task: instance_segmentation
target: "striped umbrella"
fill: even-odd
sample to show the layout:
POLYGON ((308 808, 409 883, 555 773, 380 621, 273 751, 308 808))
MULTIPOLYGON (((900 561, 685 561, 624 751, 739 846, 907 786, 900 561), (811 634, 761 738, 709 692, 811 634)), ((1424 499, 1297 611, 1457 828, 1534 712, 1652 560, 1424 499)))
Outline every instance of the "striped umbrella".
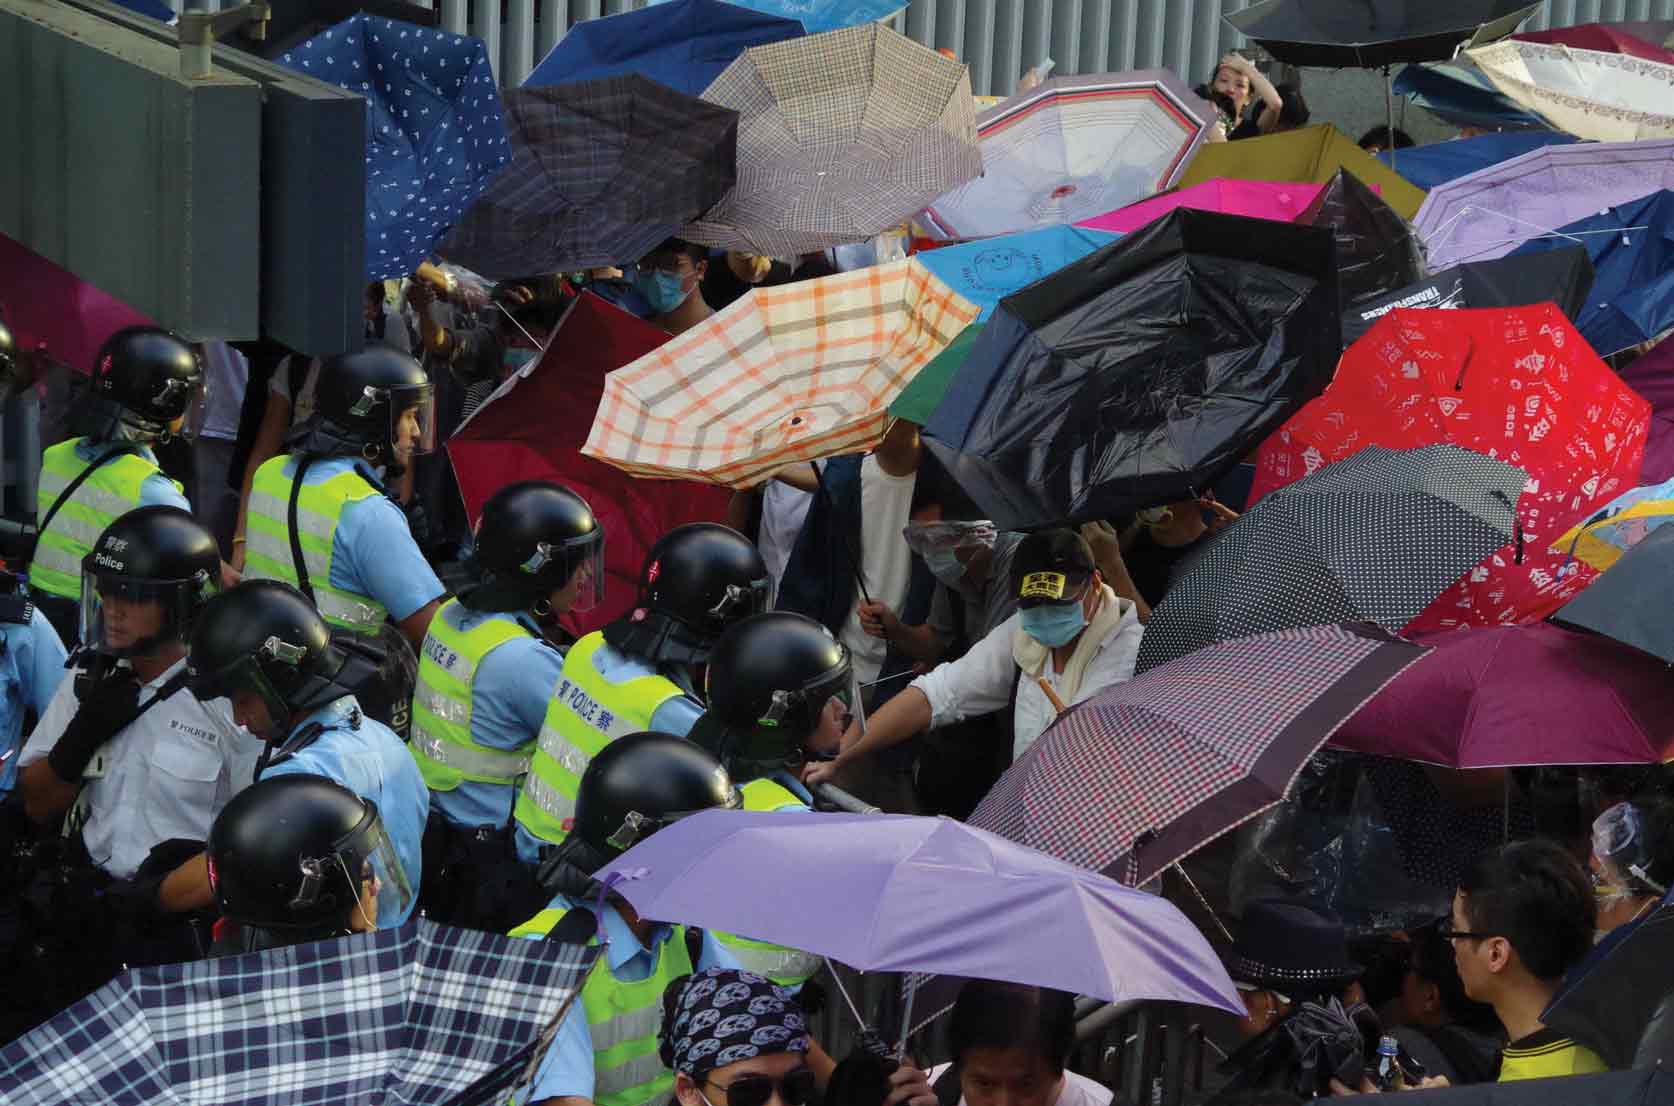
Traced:
POLYGON ((683 478, 747 488, 787 464, 871 448, 883 437, 889 405, 920 370, 978 316, 978 309, 913 258, 781 287, 754 289, 706 322, 610 374, 583 452, 638 476, 683 478))

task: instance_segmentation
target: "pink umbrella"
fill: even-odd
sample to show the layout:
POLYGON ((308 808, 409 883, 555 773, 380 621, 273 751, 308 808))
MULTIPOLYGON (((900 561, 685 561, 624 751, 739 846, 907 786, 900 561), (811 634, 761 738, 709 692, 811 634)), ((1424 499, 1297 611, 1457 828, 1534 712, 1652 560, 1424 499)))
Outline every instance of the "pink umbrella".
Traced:
POLYGON ((1091 229, 1120 233, 1132 232, 1180 207, 1289 222, 1296 220, 1326 185, 1318 183, 1275 182, 1217 178, 1184 188, 1160 194, 1134 204, 1108 212, 1076 224, 1091 229))
POLYGON ((151 319, 6 236, 0 234, 0 313, 12 330, 19 349, 29 351, 44 347, 53 358, 83 373, 90 373, 98 348, 114 331, 130 325, 155 325, 151 319))

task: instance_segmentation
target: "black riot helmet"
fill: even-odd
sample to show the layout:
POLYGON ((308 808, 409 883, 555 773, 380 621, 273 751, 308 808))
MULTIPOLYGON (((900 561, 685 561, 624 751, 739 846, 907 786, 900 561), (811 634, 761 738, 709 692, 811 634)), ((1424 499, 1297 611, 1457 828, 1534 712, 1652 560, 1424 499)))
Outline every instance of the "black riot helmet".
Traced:
POLYGON ((194 621, 219 584, 221 560, 216 540, 190 513, 172 506, 154 505, 131 510, 107 526, 82 560, 81 639, 101 652, 115 656, 144 656, 166 642, 184 642, 191 632, 194 621), (161 608, 161 622, 153 632, 136 631, 134 620, 150 618, 135 606, 152 604, 161 608))
MULTIPOLYGON (((208 836, 207 855, 210 884, 224 916, 241 925, 245 952, 347 934, 358 904, 375 913, 389 896, 404 910, 412 895, 411 882, 382 824, 375 805, 325 777, 299 774, 260 779, 233 797, 214 821, 208 836)), ((376 917, 365 919, 360 928, 370 928, 376 917)))
POLYGON ((288 441, 298 451, 319 456, 357 456, 374 464, 387 465, 393 474, 399 474, 412 456, 432 452, 435 442, 434 399, 430 382, 422 366, 413 357, 385 346, 371 346, 359 352, 332 357, 323 364, 316 387, 316 408, 309 420, 293 431, 288 441))
POLYGON ((569 584, 578 572, 583 573, 571 610, 590 611, 603 597, 604 533, 584 498, 552 482, 533 480, 512 484, 499 490, 485 502, 474 536, 474 549, 470 564, 478 581, 460 594, 460 602, 472 610, 494 612, 530 611, 539 616, 550 612, 549 596, 569 584))
POLYGON ((14 335, 3 319, 0 319, 0 405, 12 396, 24 390, 30 382, 22 357, 16 347, 14 335))
POLYGON ((848 651, 819 622, 792 612, 771 612, 752 616, 726 630, 711 651, 707 669, 707 713, 690 736, 717 756, 735 778, 747 781, 802 762, 805 742, 815 732, 831 698, 838 698, 846 715, 857 709, 859 697, 848 651))
POLYGON ((641 576, 637 608, 603 630, 608 643, 623 652, 649 661, 677 664, 703 664, 716 640, 731 624, 772 607, 772 581, 757 548, 737 531, 715 523, 693 523, 670 530, 650 550, 641 576))
POLYGON ((183 417, 204 386, 204 371, 195 352, 183 339, 159 327, 133 326, 117 331, 106 340, 96 355, 90 383, 90 394, 81 413, 82 430, 88 437, 150 443, 168 435, 174 421, 183 417))

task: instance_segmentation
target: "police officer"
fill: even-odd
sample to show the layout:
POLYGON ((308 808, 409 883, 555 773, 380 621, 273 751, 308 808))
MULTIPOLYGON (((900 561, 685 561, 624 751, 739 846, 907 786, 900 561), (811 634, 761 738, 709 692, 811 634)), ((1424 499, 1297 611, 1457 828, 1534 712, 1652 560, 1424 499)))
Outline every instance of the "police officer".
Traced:
POLYGON ((120 516, 138 506, 165 505, 187 510, 191 507, 180 486, 163 475, 152 445, 178 429, 203 380, 203 370, 190 346, 172 333, 153 327, 128 327, 108 337, 96 356, 89 393, 77 414, 83 434, 44 450, 37 492, 37 542, 28 574, 31 592, 64 641, 76 642, 82 563, 98 535, 120 516))
POLYGON ((619 737, 592 759, 581 778, 575 804, 574 829, 542 866, 542 877, 558 892, 547 907, 510 933, 514 937, 604 942, 603 962, 595 967, 541 1062, 525 1101, 535 1105, 573 1096, 603 1106, 650 1106, 667 1102, 675 1079, 657 1056, 663 992, 670 982, 695 970, 740 965, 709 936, 642 919, 627 901, 611 891, 601 895, 590 875, 641 840, 688 813, 715 807, 738 807, 740 800, 723 766, 689 741, 666 734, 642 733, 619 737))
MULTIPOLYGON (((408 749, 390 729, 362 713, 354 689, 375 678, 375 669, 362 655, 335 647, 324 619, 298 590, 279 581, 246 581, 215 597, 206 607, 191 636, 190 667, 191 690, 200 700, 229 699, 234 721, 267 743, 255 772, 258 778, 297 774, 325 776, 376 805, 416 895, 420 883, 422 836, 430 795, 408 749)), ((383 928, 402 924, 413 910, 411 897, 380 896, 378 924, 383 928)))
POLYGON ((245 575, 254 579, 276 579, 300 588, 312 598, 329 624, 372 637, 379 634, 388 616, 417 650, 445 591, 413 537, 407 520, 381 481, 402 475, 414 456, 429 452, 434 444, 433 395, 423 368, 410 356, 382 346, 334 358, 323 366, 317 386, 315 413, 292 433, 293 452, 269 459, 254 474, 246 517, 246 533, 233 540, 247 542, 245 575))
POLYGON ((0 806, 5 805, 15 786, 18 773, 18 755, 26 713, 41 718, 53 698, 65 672, 66 651, 56 631, 30 598, 22 593, 18 577, 0 571, 0 690, 0 760, 0 806))
POLYGON ((431 824, 426 833, 426 913, 438 921, 503 930, 527 914, 527 905, 508 920, 495 914, 498 890, 518 881, 510 831, 513 807, 564 661, 545 634, 557 632, 557 619, 573 610, 591 610, 603 595, 603 533, 585 499, 553 483, 529 480, 502 488, 484 504, 468 566, 473 578, 457 599, 446 602, 432 621, 422 649, 414 698, 411 751, 431 791, 431 824))
POLYGON ((518 856, 528 863, 537 862, 542 847, 562 842, 573 810, 579 779, 589 760, 612 740, 624 734, 648 730, 682 736, 688 734, 703 711, 695 688, 701 686, 701 667, 715 641, 730 624, 770 606, 771 580, 756 548, 740 534, 719 524, 697 523, 675 528, 650 549, 640 581, 638 606, 626 616, 582 638, 568 650, 516 809, 518 856))
POLYGON ((222 915, 213 955, 251 952, 374 930, 379 902, 388 896, 411 896, 411 883, 382 824, 376 805, 325 777, 301 774, 276 776, 253 784, 230 802, 211 827, 208 846, 210 880, 222 915))

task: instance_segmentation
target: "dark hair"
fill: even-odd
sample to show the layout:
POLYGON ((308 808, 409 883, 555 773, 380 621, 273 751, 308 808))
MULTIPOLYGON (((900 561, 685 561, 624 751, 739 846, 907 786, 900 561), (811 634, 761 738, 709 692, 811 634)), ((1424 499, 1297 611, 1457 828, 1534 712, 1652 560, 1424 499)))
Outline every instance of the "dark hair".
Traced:
POLYGON ((1472 1000, 1466 995, 1450 942, 1441 936, 1440 922, 1413 931, 1409 965, 1412 972, 1421 980, 1435 985, 1447 1022, 1490 1033, 1498 1028, 1498 1021, 1492 1006, 1472 1000))
POLYGON ((952 1058, 959 1063, 971 1049, 1022 1049, 1038 1053, 1056 1075, 1062 1072, 1075 1045, 1074 997, 1066 993, 1032 986, 985 980, 972 980, 963 986, 952 1010, 949 1028, 952 1058))
POLYGON ((1358 142, 1359 147, 1365 148, 1370 145, 1375 145, 1384 150, 1409 148, 1416 145, 1414 139, 1401 128, 1391 128, 1386 125, 1379 125, 1372 128, 1362 135, 1358 142))
POLYGON ((684 254, 694 266, 707 260, 709 256, 708 247, 676 237, 669 237, 644 256, 667 253, 684 254))
POLYGON ((1541 980, 1557 980, 1591 948, 1597 907, 1589 879, 1575 858, 1552 841, 1534 839, 1491 849, 1478 856, 1463 872, 1457 890, 1464 896, 1463 913, 1471 931, 1504 937, 1512 944, 1527 971, 1541 980))
POLYGON ((1278 126, 1282 129, 1292 129, 1307 126, 1312 114, 1298 84, 1289 83, 1276 85, 1275 89, 1282 98, 1283 105, 1279 114, 1278 126))

